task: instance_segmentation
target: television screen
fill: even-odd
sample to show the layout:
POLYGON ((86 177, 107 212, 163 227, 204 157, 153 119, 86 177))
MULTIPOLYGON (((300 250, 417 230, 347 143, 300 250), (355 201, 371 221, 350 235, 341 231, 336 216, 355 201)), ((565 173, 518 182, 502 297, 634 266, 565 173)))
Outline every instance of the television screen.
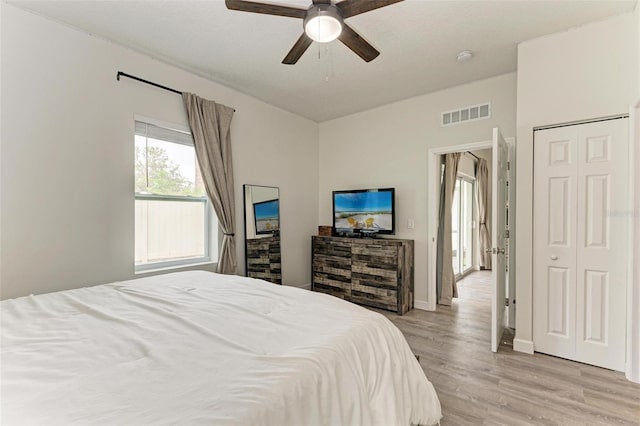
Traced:
POLYGON ((254 213, 256 234, 270 234, 279 230, 279 199, 255 203, 254 204, 254 213))
POLYGON ((348 230, 356 232, 364 232, 394 234, 394 188, 387 188, 385 189, 358 190, 346 191, 334 191, 333 195, 334 219, 334 228, 337 230, 348 230))

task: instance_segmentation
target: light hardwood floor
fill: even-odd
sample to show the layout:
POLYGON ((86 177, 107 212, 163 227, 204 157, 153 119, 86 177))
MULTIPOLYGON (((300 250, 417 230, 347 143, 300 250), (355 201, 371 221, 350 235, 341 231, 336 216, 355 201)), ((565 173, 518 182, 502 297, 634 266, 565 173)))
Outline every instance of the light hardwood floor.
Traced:
POLYGON ((624 374, 542 354, 529 355, 512 351, 512 336, 505 336, 497 354, 490 351, 490 272, 481 271, 472 274, 459 282, 459 297, 451 307, 439 306, 436 312, 413 310, 403 316, 388 312, 383 312, 403 333, 414 352, 420 356, 420 362, 427 376, 435 387, 442 405, 443 415, 442 426, 455 425, 640 425, 640 385, 627 381, 624 374))

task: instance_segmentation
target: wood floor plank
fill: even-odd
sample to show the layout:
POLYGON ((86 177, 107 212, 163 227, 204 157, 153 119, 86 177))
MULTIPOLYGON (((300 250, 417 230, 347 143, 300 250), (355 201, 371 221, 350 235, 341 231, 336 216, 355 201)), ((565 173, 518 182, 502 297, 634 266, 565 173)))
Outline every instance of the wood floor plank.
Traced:
POLYGON ((513 332, 505 332, 498 353, 490 352, 491 328, 491 273, 481 270, 458 282, 459 298, 449 307, 441 306, 434 312, 413 310, 402 316, 383 311, 378 311, 389 318, 402 331, 415 354, 420 355, 420 364, 439 395, 443 411, 442 426, 455 425, 640 425, 640 385, 628 381, 621 373, 542 354, 530 355, 512 351, 513 332))

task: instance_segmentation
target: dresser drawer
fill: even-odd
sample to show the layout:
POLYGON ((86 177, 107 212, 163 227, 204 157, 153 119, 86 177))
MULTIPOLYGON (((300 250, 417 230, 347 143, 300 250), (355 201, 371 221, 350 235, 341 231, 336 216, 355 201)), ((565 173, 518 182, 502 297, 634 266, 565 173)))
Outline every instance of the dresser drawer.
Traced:
POLYGON ((350 280, 352 271, 350 259, 342 257, 316 254, 313 259, 313 271, 316 272, 334 275, 350 280))
POLYGON ((375 256, 379 258, 393 259, 397 259, 398 251, 398 246, 395 244, 387 244, 365 243, 358 243, 353 245, 352 250, 352 255, 367 256, 375 256))
POLYGON ((397 291, 381 287, 377 287, 360 284, 357 280, 353 280, 352 283, 350 300, 355 303, 388 310, 397 311, 398 306, 397 291))
POLYGON ((339 241, 334 241, 322 239, 318 238, 319 239, 314 240, 313 247, 313 254, 342 257, 350 259, 352 252, 350 244, 339 241))
POLYGON ((398 271, 381 270, 376 268, 361 268, 357 265, 352 265, 351 278, 355 285, 356 284, 366 286, 373 288, 383 288, 389 290, 397 290, 398 284, 398 271))
POLYGON ((314 271, 313 274, 313 291, 315 291, 330 294, 334 296, 349 300, 351 296, 351 279, 327 273, 314 271))

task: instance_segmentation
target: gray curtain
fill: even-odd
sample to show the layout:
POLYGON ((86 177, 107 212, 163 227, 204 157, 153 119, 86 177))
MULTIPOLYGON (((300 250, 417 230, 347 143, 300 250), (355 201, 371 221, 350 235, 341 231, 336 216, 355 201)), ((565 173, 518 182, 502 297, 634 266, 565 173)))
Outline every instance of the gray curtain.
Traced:
POLYGON ((439 225, 438 230, 437 253, 436 276, 437 294, 438 304, 451 305, 453 298, 458 296, 452 261, 453 254, 452 247, 452 208, 459 161, 462 153, 451 153, 445 155, 445 164, 443 177, 441 187, 439 225))
POLYGON ((491 254, 486 252, 486 249, 490 248, 491 241, 487 225, 487 217, 488 183, 488 171, 486 159, 480 158, 478 160, 476 172, 476 183, 478 207, 479 225, 479 266, 484 269, 491 269, 491 254))
POLYGON ((207 193, 218 219, 224 235, 218 261, 218 272, 225 274, 236 274, 237 268, 235 233, 235 205, 230 126, 235 109, 199 97, 190 93, 182 93, 183 100, 194 142, 196 155, 207 193))

